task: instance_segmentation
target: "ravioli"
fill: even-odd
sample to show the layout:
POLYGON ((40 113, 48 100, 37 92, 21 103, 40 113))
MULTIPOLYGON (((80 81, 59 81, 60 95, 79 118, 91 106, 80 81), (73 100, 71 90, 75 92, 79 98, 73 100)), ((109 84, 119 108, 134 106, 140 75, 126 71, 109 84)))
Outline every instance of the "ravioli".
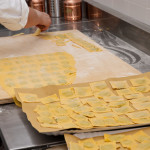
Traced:
POLYGON ((126 82, 128 81, 109 81, 113 89, 125 89, 129 87, 128 83, 126 82))
POLYGON ((123 138, 124 140, 125 135, 123 134, 117 134, 113 135, 112 133, 112 135, 108 134, 104 134, 104 141, 107 142, 120 142, 123 138))
POLYGON ((74 142, 70 142, 70 150, 84 150, 84 148, 80 145, 79 144, 74 142))
POLYGON ((75 92, 73 88, 68 88, 64 89, 60 89, 59 92, 60 99, 69 99, 77 97, 75 96, 75 92))
POLYGON ((100 150, 116 150, 116 142, 109 142, 105 143, 100 145, 100 150))
POLYGON ((60 101, 56 94, 55 94, 42 98, 40 98, 41 103, 44 104, 53 103, 51 102, 56 102, 60 101))
POLYGON ((95 141, 94 142, 93 138, 89 138, 87 139, 81 140, 79 141, 79 145, 81 145, 84 149, 85 150, 94 150, 98 149, 98 148, 95 141))
POLYGON ((59 116, 55 117, 56 122, 59 123, 68 123, 72 122, 72 119, 68 116, 59 116))
POLYGON ((114 117, 118 124, 121 125, 129 125, 134 124, 132 121, 132 120, 125 116, 116 116, 114 117))
POLYGON ((72 112, 69 116, 75 120, 77 121, 78 120, 87 120, 87 119, 84 115, 73 113, 72 112))
POLYGON ((107 85, 105 81, 98 81, 100 82, 96 82, 90 83, 90 86, 93 92, 98 92, 107 88, 107 85))
POLYGON ((112 111, 119 115, 128 113, 129 112, 133 112, 135 110, 133 109, 129 106, 127 105, 128 106, 123 106, 119 108, 112 108, 112 111))
POLYGON ((139 142, 150 141, 150 136, 145 133, 145 132, 141 130, 137 132, 133 135, 133 138, 139 142))
POLYGON ((144 95, 140 93, 134 93, 132 94, 128 94, 123 96, 128 100, 135 99, 144 97, 144 95))
POLYGON ((116 113, 112 112, 108 112, 104 113, 95 113, 96 117, 99 118, 108 118, 112 117, 112 118, 116 116, 116 113))
POLYGON ((133 122, 137 124, 145 124, 150 123, 150 117, 148 118, 144 118, 136 119, 132 119, 133 122))
POLYGON ((114 96, 114 94, 111 90, 107 88, 108 89, 105 89, 101 91, 94 94, 96 98, 97 97, 100 98, 107 97, 114 96))
POLYGON ((90 87, 75 87, 74 90, 75 88, 75 93, 77 97, 86 97, 93 96, 93 95, 92 91, 90 87))
POLYGON ((131 100, 129 101, 133 104, 136 103, 141 103, 150 102, 150 96, 146 96, 148 97, 143 97, 131 100))
MULTIPOLYGON (((122 90, 116 90, 117 93, 118 93, 118 95, 124 96, 122 95, 133 94, 134 92, 132 90, 130 90, 130 88, 127 89, 122 89, 122 90)), ((135 92, 135 93, 137 93, 135 92)))
POLYGON ((150 117, 150 112, 146 110, 142 110, 144 111, 140 111, 128 113, 126 114, 129 118, 133 119, 137 119, 148 118, 150 117))
POLYGON ((123 101, 124 100, 123 96, 112 96, 108 97, 103 97, 104 101, 108 102, 119 101, 123 101))
MULTIPOLYGON (((14 88, 37 88, 49 85, 63 85, 70 84, 75 80, 76 74, 75 61, 73 57, 69 54, 65 52, 55 52, 57 53, 44 54, 29 56, 25 56, 9 58, 0 59, 0 68, 1 72, 0 77, 0 83, 3 88, 7 91, 10 96, 15 97, 15 93, 14 88)), ((41 37, 41 35, 38 36, 41 37)))
POLYGON ((137 92, 139 92, 146 93, 150 91, 150 86, 148 85, 144 85, 142 86, 134 87, 130 88, 132 89, 134 93, 137 92))
POLYGON ((118 126, 118 125, 117 121, 113 118, 103 118, 103 120, 105 124, 105 126, 118 126))
POLYGON ((135 149, 135 147, 137 144, 131 135, 127 135, 122 139, 120 141, 121 144, 124 148, 128 148, 132 150, 133 149, 135 149))
POLYGON ((40 102, 40 100, 37 96, 36 94, 23 93, 19 93, 19 96, 22 102, 31 103, 33 103, 40 102))
POLYGON ((44 123, 40 124, 41 126, 42 127, 47 128, 51 128, 62 129, 62 126, 57 124, 44 123))
POLYGON ((97 107, 92 107, 92 111, 98 113, 109 112, 110 110, 111 109, 106 106, 95 106, 97 107))
POLYGON ((87 106, 81 106, 79 107, 74 107, 73 110, 75 113, 79 113, 79 114, 83 112, 86 112, 91 111, 91 108, 87 106))
POLYGON ((129 105, 129 102, 127 101, 115 101, 117 102, 113 101, 115 102, 110 102, 108 106, 112 108, 119 108, 125 105, 129 105))
POLYGON ((105 126, 105 121, 104 123, 103 119, 97 118, 93 118, 89 119, 91 123, 94 127, 100 127, 105 126))
POLYGON ((74 123, 79 126, 81 128, 92 128, 93 127, 91 123, 87 120, 79 120, 74 123))
POLYGON ((38 122, 43 123, 47 123, 52 124, 57 122, 52 118, 45 116, 38 116, 37 118, 38 122))
POLYGON ((138 110, 143 110, 148 109, 149 111, 150 107, 150 102, 141 103, 139 102, 137 103, 133 103, 133 107, 137 109, 138 110))
POLYGON ((130 81, 134 87, 135 86, 148 85, 150 84, 150 79, 147 77, 142 77, 140 78, 130 79, 130 81))

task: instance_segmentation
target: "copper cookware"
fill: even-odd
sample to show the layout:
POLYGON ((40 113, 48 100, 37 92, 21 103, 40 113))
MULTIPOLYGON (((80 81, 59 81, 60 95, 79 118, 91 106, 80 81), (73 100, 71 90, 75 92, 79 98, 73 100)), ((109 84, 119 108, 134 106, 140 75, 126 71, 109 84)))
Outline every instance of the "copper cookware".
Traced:
POLYGON ((87 4, 88 12, 88 18, 91 19, 101 18, 102 16, 102 11, 99 9, 89 4, 87 4))
POLYGON ((64 3, 64 16, 66 20, 75 21, 76 20, 80 20, 82 17, 82 5, 81 0, 65 0, 64 3))
POLYGON ((40 11, 45 12, 45 0, 31 0, 31 4, 30 2, 31 7, 40 11))

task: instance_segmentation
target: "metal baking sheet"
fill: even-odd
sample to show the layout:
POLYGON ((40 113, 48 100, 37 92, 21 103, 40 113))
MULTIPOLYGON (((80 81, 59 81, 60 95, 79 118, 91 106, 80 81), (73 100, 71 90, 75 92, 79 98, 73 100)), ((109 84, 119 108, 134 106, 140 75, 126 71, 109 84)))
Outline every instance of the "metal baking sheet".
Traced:
POLYGON ((19 108, 13 104, 9 104, 11 105, 4 105, 0 107, 0 128, 1 128, 0 132, 0 136, 2 139, 5 149, 12 150, 18 150, 28 148, 41 148, 45 147, 45 148, 65 143, 64 138, 63 136, 49 136, 42 134, 41 134, 32 127, 30 123, 27 119, 25 114, 22 112, 21 108, 19 108))

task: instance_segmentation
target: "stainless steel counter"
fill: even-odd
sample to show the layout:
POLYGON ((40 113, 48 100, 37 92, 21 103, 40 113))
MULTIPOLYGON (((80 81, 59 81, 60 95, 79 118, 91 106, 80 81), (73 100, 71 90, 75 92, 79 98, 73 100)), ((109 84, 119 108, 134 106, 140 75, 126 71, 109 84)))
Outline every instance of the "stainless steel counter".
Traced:
MULTIPOLYGON (((109 27, 105 28, 111 20, 115 18, 109 17, 111 18, 105 18, 97 20, 93 20, 89 21, 85 19, 81 21, 72 23, 66 22, 63 19, 53 20, 53 23, 49 29, 50 32, 66 30, 77 29, 86 35, 90 37, 95 41, 101 45, 106 48, 111 52, 119 57, 123 60, 142 72, 145 72, 150 71, 150 58, 149 54, 150 54, 149 50, 145 49, 145 51, 142 49, 138 49, 132 45, 130 45, 134 42, 131 42, 130 44, 126 42, 120 38, 116 36, 115 35, 114 31, 119 28, 121 27, 119 22, 115 25, 113 27, 113 21, 109 27)), ((3 141, 4 145, 6 149, 23 149, 28 148, 49 147, 57 144, 61 144, 65 141, 64 140, 62 136, 53 137, 55 136, 48 136, 40 134, 34 129, 28 121, 25 114, 21 111, 21 109, 17 107, 13 104, 8 104, 10 105, 1 105, 0 108, 0 123, 1 133, 0 135, 3 141)), ((0 32, 0 36, 8 36, 19 33, 19 32, 23 32, 26 34, 35 32, 34 31, 34 29, 25 29, 18 32, 12 32, 5 29, 1 27, 0 32)))

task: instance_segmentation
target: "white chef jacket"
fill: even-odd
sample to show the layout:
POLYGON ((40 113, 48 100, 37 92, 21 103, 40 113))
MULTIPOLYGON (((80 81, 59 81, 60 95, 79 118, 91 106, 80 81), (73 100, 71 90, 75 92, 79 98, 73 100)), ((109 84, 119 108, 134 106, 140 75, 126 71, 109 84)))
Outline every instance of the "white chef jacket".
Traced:
POLYGON ((26 23, 27 23, 29 11, 29 7, 27 5, 25 0, 0 0, 0 24, 4 25, 7 28, 11 30, 19 30, 25 27, 26 23))

